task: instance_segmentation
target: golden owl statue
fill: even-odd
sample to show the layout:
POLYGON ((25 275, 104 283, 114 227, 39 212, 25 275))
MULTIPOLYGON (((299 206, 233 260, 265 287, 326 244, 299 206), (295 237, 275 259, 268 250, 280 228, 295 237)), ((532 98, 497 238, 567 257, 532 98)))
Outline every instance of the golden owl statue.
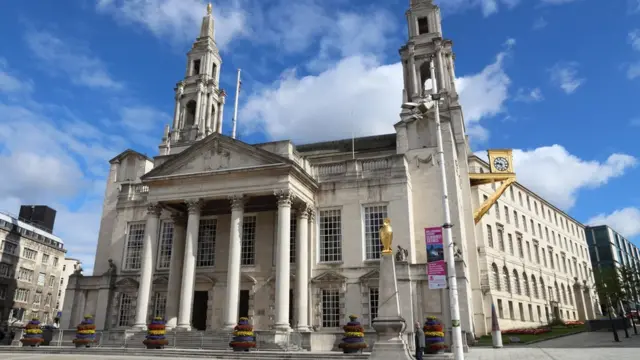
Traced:
POLYGON ((392 246, 393 237, 393 233, 391 225, 391 221, 389 218, 385 218, 382 226, 379 231, 380 240, 382 244, 383 248, 381 252, 383 254, 388 255, 393 253, 392 246))

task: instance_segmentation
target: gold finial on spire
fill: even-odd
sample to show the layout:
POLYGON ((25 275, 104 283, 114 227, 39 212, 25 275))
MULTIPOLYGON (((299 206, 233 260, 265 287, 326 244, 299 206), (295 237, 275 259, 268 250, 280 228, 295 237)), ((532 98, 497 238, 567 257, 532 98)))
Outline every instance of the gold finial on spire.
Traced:
POLYGON ((210 1, 207 6, 207 15, 211 15, 212 13, 212 5, 210 1))

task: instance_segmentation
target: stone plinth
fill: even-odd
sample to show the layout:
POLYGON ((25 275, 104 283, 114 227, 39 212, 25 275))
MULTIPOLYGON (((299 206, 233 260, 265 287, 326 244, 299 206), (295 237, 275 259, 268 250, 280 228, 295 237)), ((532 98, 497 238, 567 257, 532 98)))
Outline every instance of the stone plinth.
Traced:
POLYGON ((382 254, 380 262, 379 283, 379 298, 378 317, 372 321, 372 327, 376 330, 378 338, 373 347, 369 360, 407 360, 412 359, 412 357, 406 343, 402 340, 402 335, 406 327, 406 323, 400 314, 399 302, 394 258, 393 254, 382 254))

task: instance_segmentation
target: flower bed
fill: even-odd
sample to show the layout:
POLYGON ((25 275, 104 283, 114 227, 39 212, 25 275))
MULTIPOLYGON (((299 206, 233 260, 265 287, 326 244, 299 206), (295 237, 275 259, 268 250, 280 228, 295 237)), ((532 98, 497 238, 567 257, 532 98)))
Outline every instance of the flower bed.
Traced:
POLYGON ((514 329, 504 330, 502 332, 503 335, 537 335, 551 332, 551 328, 543 327, 541 328, 518 328, 514 329))
POLYGON ((234 327, 233 337, 232 341, 228 344, 232 347, 234 351, 249 351, 250 348, 256 348, 256 341, 255 335, 253 331, 253 326, 249 323, 249 319, 245 317, 240 317, 238 324, 234 327))
POLYGON ((447 347, 444 342, 445 340, 444 328, 440 321, 436 317, 430 316, 427 319, 423 328, 425 335, 425 353, 430 354, 435 354, 442 353, 447 347))
POLYGON ((583 326, 584 324, 584 322, 580 321, 565 321, 564 324, 565 326, 570 327, 576 327, 583 326))
POLYGON ((25 327, 25 333, 22 339, 20 339, 21 343, 25 346, 29 346, 36 347, 40 345, 44 341, 42 333, 43 333, 42 329, 41 329, 39 320, 37 318, 33 318, 25 327))
POLYGON ((148 330, 143 344, 147 346, 147 349, 162 349, 168 344, 168 340, 166 338, 166 328, 164 320, 160 317, 156 317, 151 323, 147 325, 148 330))
POLYGON ((90 347, 95 341, 95 325, 92 316, 87 315, 81 323, 77 327, 76 334, 76 338, 72 340, 76 347, 83 347, 81 346, 90 347))
POLYGON ((339 348, 343 350, 343 353, 354 353, 360 351, 368 346, 364 339, 364 329, 361 325, 359 321, 357 321, 358 317, 354 315, 349 316, 350 321, 347 325, 343 326, 344 334, 342 341, 339 345, 339 348))

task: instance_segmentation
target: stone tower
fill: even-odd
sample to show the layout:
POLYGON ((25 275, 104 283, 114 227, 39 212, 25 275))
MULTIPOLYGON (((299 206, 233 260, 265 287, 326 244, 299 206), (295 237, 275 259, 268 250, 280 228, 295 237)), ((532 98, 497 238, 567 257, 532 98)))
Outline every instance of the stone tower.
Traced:
MULTIPOLYGON (((411 178, 413 197, 413 223, 415 248, 425 248, 424 228, 443 226, 444 220, 442 205, 441 176, 437 161, 437 129, 435 124, 433 108, 423 115, 417 115, 415 105, 428 100, 435 80, 440 97, 440 114, 450 209, 456 257, 445 261, 455 261, 462 330, 472 340, 473 330, 474 301, 472 288, 480 288, 477 267, 477 256, 468 256, 475 248, 475 228, 469 176, 468 156, 471 152, 467 139, 463 115, 455 85, 454 58, 451 41, 443 38, 440 10, 431 0, 410 0, 410 7, 406 13, 408 25, 408 41, 399 51, 403 67, 404 84, 401 120, 395 124, 397 151, 407 158, 411 178), (430 62, 434 61, 435 79, 431 77, 430 62)), ((433 306, 432 313, 442 312, 442 316, 450 325, 449 298, 446 290, 432 289, 424 293, 425 301, 433 306)), ((417 263, 426 262, 426 258, 416 257, 417 263)))
POLYGON ((187 63, 185 77, 175 87, 175 106, 173 124, 171 128, 167 127, 160 148, 160 154, 167 155, 178 153, 213 132, 222 133, 223 110, 226 94, 219 86, 220 71, 222 60, 214 38, 214 18, 212 12, 211 4, 208 4, 206 15, 203 17, 199 35, 187 55, 187 63))

